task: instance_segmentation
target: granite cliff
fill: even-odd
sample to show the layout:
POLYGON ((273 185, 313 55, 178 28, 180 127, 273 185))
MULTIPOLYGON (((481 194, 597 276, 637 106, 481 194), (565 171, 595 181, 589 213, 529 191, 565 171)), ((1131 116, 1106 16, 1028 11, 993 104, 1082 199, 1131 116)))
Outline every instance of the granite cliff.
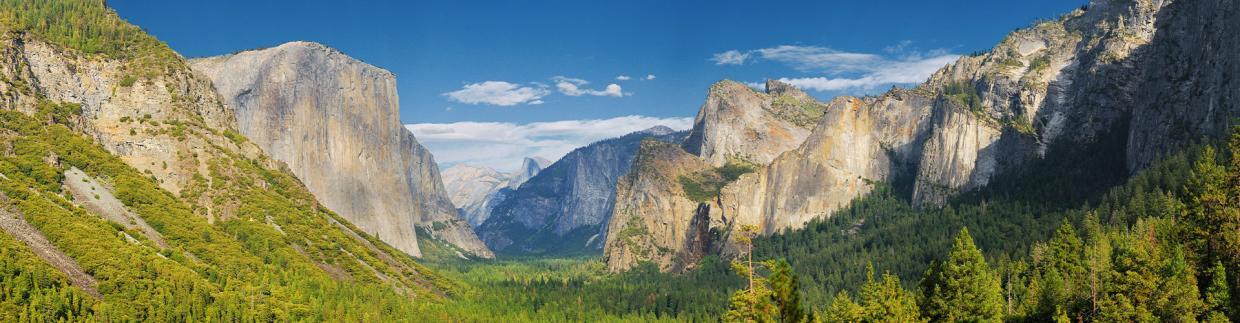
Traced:
POLYGON ((502 190, 502 201, 495 203, 487 220, 475 229, 487 245, 497 252, 513 254, 541 254, 585 252, 594 252, 602 246, 608 221, 611 217, 616 183, 627 172, 642 140, 648 138, 669 142, 681 142, 685 134, 660 126, 611 139, 600 141, 572 151, 534 176, 514 190, 502 190))
MULTIPOLYGON (((683 150, 716 168, 740 157, 760 166, 689 206, 673 196, 661 197, 642 190, 665 191, 676 186, 677 176, 648 176, 645 184, 625 183, 617 193, 616 215, 638 216, 632 223, 646 223, 639 235, 611 235, 606 253, 610 270, 623 270, 648 259, 666 270, 681 271, 702 249, 728 253, 728 233, 739 224, 757 224, 765 234, 802 227, 809 220, 826 216, 858 196, 868 193, 876 183, 903 178, 911 180, 911 202, 918 207, 937 207, 958 194, 986 186, 997 175, 1009 173, 1064 146, 1085 146, 1115 137, 1125 154, 1121 168, 1138 171, 1151 161, 1194 142, 1221 135, 1240 113, 1234 101, 1237 91, 1230 76, 1237 73, 1235 58, 1224 55, 1238 43, 1208 27, 1237 29, 1237 3, 1227 1, 1096 1, 1061 17, 1015 31, 988 52, 963 57, 933 74, 926 82, 911 89, 896 89, 875 97, 833 99, 812 131, 802 138, 776 122, 748 116, 777 115, 753 95, 719 95, 745 92, 727 81, 714 85, 683 150), (683 236, 700 237, 707 231, 714 240, 685 245, 683 236), (635 253, 631 250, 656 250, 660 252, 635 253), (644 201, 661 198, 670 200, 657 203, 644 201), (736 134, 750 134, 738 140, 736 134)), ((654 175, 699 172, 700 165, 688 162, 671 164, 640 160, 653 165, 634 165, 633 169, 650 169, 654 175)), ((620 232, 632 227, 629 222, 613 221, 609 232, 620 232)), ((768 95, 781 86, 768 84, 768 95)), ((682 185, 681 190, 691 192, 694 187, 682 185)))
POLYGON ((293 42, 274 47, 190 61, 194 70, 209 78, 229 109, 235 112, 239 131, 276 160, 285 164, 323 204, 367 232, 412 255, 420 256, 417 234, 418 228, 430 233, 431 237, 448 243, 478 257, 494 257, 458 215, 443 185, 433 157, 400 122, 395 76, 389 72, 354 59, 323 45, 307 42, 293 42))

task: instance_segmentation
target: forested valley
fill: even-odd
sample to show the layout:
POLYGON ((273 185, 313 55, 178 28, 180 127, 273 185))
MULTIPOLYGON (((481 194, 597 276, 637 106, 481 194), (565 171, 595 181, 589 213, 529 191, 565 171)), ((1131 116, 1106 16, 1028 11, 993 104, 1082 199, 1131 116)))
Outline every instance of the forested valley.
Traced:
MULTIPOLYGON (((572 255, 473 257, 431 232, 448 226, 444 220, 417 228, 418 257, 398 249, 325 207, 285 163, 275 162, 235 129, 210 126, 211 110, 224 105, 190 89, 196 84, 184 58, 97 0, 0 0, 0 62, 0 70, 0 181, 0 322, 227 321, 595 322, 606 321, 677 322, 1227 322, 1240 320, 1240 127, 1233 127, 1224 138, 1203 137, 1131 174, 1126 166, 1128 123, 1086 144, 1058 143, 1016 171, 996 175, 987 185, 953 196, 940 206, 914 206, 915 177, 902 176, 883 182, 845 206, 799 227, 762 235, 758 226, 739 225, 727 242, 739 249, 707 254, 679 274, 648 260, 626 270, 611 270, 594 249, 571 245, 572 255), (103 87, 110 95, 152 92, 170 99, 142 97, 134 101, 162 102, 155 114, 125 110, 112 124, 89 118, 83 104, 51 99, 57 95, 36 84, 30 58, 64 57, 72 75, 96 61, 117 79, 103 87), (175 158, 155 162, 115 152, 157 145, 175 158), (97 205, 114 201, 127 221, 105 216, 97 205), (52 48, 32 55, 22 52, 46 43, 52 48), (115 137, 133 141, 105 147, 115 137), (172 185, 181 170, 185 185, 172 185), (89 194, 73 189, 86 184, 89 194)), ((688 197, 696 203, 719 199, 720 188, 761 167, 729 162, 720 168, 700 167, 726 181, 690 185, 688 197)), ((824 113, 817 104, 803 104, 815 113, 824 113)))

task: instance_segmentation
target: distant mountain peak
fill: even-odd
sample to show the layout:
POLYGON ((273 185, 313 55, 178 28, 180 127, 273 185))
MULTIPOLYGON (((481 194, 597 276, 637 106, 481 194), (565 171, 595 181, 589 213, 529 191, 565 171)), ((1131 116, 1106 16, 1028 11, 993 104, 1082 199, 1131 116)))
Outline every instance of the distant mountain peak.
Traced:
POLYGON ((675 132, 675 130, 669 127, 662 125, 658 125, 646 129, 639 132, 639 133, 653 135, 665 135, 670 134, 675 132))

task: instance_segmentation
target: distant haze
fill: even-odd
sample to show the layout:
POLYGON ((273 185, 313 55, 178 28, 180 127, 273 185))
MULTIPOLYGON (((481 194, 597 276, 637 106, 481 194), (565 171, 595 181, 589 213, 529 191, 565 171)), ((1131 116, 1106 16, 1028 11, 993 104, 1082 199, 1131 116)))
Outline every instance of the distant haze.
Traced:
POLYGON ((575 149, 600 140, 616 137, 657 126, 665 126, 675 130, 686 130, 692 126, 693 119, 688 117, 678 118, 661 118, 642 116, 624 116, 607 119, 571 120, 522 124, 494 122, 472 122, 408 124, 407 128, 415 134, 416 138, 432 152, 437 162, 444 167, 460 163, 489 167, 502 171, 510 171, 519 167, 524 157, 540 157, 554 161, 575 149))

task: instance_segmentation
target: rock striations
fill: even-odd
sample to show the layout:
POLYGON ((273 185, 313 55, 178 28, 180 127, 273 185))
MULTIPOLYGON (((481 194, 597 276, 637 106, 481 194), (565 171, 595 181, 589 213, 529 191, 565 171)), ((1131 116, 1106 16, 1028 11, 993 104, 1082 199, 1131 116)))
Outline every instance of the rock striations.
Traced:
POLYGON ((275 159, 284 163, 322 203, 365 231, 412 255, 421 256, 415 229, 421 228, 436 238, 480 257, 489 258, 493 255, 473 233, 467 223, 459 217, 441 182, 440 175, 432 156, 400 122, 395 76, 389 72, 359 61, 320 44, 305 42, 292 42, 277 47, 193 60, 192 68, 211 79, 228 107, 236 113, 239 131, 275 159))
POLYGON ((783 84, 769 81, 765 95, 726 80, 713 86, 681 155, 654 146, 638 155, 677 156, 674 163, 641 158, 619 186, 605 253, 609 270, 626 270, 641 261, 654 261, 662 270, 679 271, 689 267, 704 252, 729 252, 729 231, 741 224, 756 224, 766 234, 803 226, 809 220, 827 216, 855 198, 869 192, 876 182, 911 179, 912 201, 918 207, 937 207, 959 193, 986 186, 995 176, 1015 170, 1062 147, 1078 147, 1100 142, 1118 142, 1129 171, 1140 170, 1158 157, 1200 140, 1220 135, 1240 116, 1233 76, 1240 72, 1234 55, 1240 44, 1225 32, 1240 29, 1240 3, 1223 0, 1187 1, 1137 0, 1123 2, 1095 0, 1087 7, 1012 33, 987 53, 963 57, 933 74, 926 82, 912 89, 895 89, 883 95, 863 98, 839 97, 827 104, 812 130, 799 130, 802 118, 787 118, 787 109, 772 109, 782 96, 801 99, 785 106, 819 106, 783 84), (685 203, 682 193, 700 190, 679 176, 702 171, 703 163, 720 169, 738 158, 760 166, 751 173, 741 175, 698 203, 685 203))

